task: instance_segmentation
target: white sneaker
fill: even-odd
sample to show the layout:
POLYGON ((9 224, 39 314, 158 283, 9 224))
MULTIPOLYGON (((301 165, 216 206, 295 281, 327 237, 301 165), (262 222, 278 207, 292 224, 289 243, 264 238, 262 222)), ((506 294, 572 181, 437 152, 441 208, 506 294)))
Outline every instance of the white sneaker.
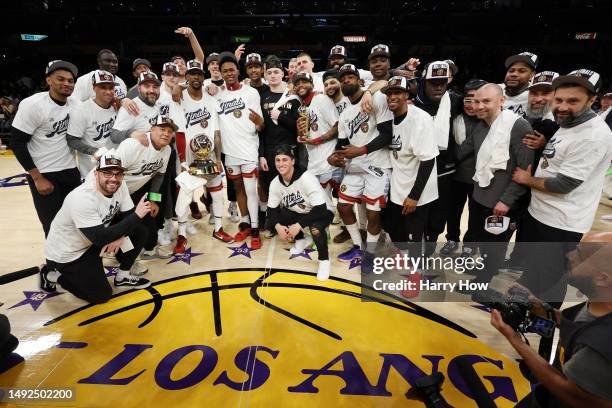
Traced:
POLYGON ((170 237, 172 237, 175 235, 176 231, 174 224, 171 219, 167 219, 164 221, 164 225, 163 229, 166 235, 170 237))
POLYGON ((163 246, 168 245, 172 242, 171 238, 170 237, 165 231, 165 229, 162 229, 158 230, 158 244, 163 246))
POLYGON ((236 202, 230 202, 228 209, 229 215, 230 213, 230 218, 231 222, 236 223, 240 222, 240 217, 238 211, 236 202))
POLYGON ((133 265, 130 270, 130 274, 134 276, 141 276, 147 273, 149 269, 138 261, 135 261, 133 265))
POLYGON ((149 251, 144 251, 141 256, 141 259, 144 260, 165 259, 169 259, 172 256, 173 252, 160 246, 161 245, 157 245, 155 248, 149 251))
POLYGON ((328 260, 320 260, 319 263, 317 275, 317 279, 320 281, 325 281, 329 279, 330 273, 330 261, 328 260))
POLYGON ((198 231, 195 225, 192 224, 194 223, 188 222, 187 221, 186 230, 187 234, 190 235, 195 235, 199 232, 198 231))
POLYGON ((296 255, 300 254, 305 251, 304 250, 308 248, 312 245, 313 241, 312 237, 310 235, 306 235, 305 238, 296 240, 294 246, 290 249, 290 253, 294 255, 296 255))

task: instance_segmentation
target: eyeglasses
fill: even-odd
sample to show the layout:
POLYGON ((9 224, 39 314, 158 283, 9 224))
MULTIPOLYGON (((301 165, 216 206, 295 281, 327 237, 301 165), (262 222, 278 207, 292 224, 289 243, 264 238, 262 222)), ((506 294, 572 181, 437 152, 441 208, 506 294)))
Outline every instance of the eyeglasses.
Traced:
POLYGON ((115 179, 120 180, 124 178, 124 173, 122 172, 110 172, 100 171, 100 172, 105 179, 110 179, 114 177, 115 179))
POLYGON ((475 103, 475 99, 473 98, 465 98, 464 97, 463 102, 465 105, 469 104, 473 104, 475 103))

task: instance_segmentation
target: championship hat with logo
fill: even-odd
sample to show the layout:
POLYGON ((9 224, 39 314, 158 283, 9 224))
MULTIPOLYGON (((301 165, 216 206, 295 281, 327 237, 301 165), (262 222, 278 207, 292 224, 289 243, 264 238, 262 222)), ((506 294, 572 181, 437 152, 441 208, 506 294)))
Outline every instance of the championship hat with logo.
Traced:
POLYGON ((426 80, 443 79, 448 79, 451 73, 449 64, 445 61, 435 61, 428 64, 424 70, 423 75, 426 80))
POLYGON ((329 57, 336 56, 340 56, 346 58, 347 56, 346 48, 344 46, 340 45, 336 45, 330 49, 329 57))
POLYGON ((578 85, 583 87, 592 93, 597 93, 600 87, 601 83, 601 79, 600 75, 596 72, 591 70, 585 69, 581 69, 570 72, 569 74, 557 77, 552 83, 553 89, 557 89, 560 86, 566 84, 573 84, 578 85))
POLYGON ((357 76, 358 77, 360 76, 359 73, 358 69, 352 64, 345 64, 339 69, 338 74, 339 79, 340 77, 341 79, 343 75, 349 74, 353 74, 357 76))
POLYGON ((117 86, 119 84, 115 82, 115 76, 111 73, 107 71, 103 70, 95 70, 92 76, 92 83, 94 86, 97 85, 108 84, 117 86))
POLYGON ((387 45, 383 44, 378 44, 371 48, 371 49, 370 53, 368 57, 368 61, 376 57, 383 57, 390 58, 390 53, 389 48, 387 45))
POLYGON ((139 74, 138 81, 138 85, 140 85, 147 82, 151 82, 155 83, 160 86, 161 82, 158 77, 154 72, 149 71, 147 72, 143 72, 139 74))
POLYGON ((203 75, 204 71, 203 63, 196 59, 192 59, 187 62, 186 67, 186 72, 194 71, 198 71, 202 73, 203 75))
POLYGON ((523 52, 516 55, 511 56, 506 59, 505 64, 506 69, 509 69, 513 64, 518 62, 522 62, 526 64, 534 70, 536 70, 539 62, 539 58, 536 54, 529 52, 523 52))
POLYGON ((543 87, 552 88, 552 82, 560 75, 556 72, 552 71, 543 71, 543 72, 536 73, 527 89, 531 89, 537 87, 543 87))

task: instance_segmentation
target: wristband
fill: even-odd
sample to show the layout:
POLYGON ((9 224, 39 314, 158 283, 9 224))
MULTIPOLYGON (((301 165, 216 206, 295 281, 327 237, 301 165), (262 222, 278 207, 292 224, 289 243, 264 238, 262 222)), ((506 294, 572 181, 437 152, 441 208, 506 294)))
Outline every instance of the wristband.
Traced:
POLYGON ((311 139, 310 142, 315 145, 318 145, 322 143, 323 142, 323 138, 322 137, 318 137, 314 139, 311 139))

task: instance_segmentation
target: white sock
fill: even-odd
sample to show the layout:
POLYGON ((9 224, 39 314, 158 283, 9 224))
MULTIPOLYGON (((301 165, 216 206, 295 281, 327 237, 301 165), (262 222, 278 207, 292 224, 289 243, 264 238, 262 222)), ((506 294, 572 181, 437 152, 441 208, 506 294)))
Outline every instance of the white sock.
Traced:
POLYGON ((254 176, 249 178, 243 178, 243 182, 247 198, 247 205, 250 216, 251 228, 258 228, 258 220, 259 200, 257 192, 257 180, 254 176))
POLYGON ((250 219, 249 215, 244 215, 246 216, 241 216, 240 221, 240 223, 250 223, 250 219))
POLYGON ((355 245, 359 246, 361 249, 361 247, 363 243, 359 229, 358 224, 356 223, 352 223, 354 224, 346 225, 346 227, 349 233, 354 244, 355 245))
POLYGON ((120 269, 117 269, 116 277, 121 280, 121 279, 125 279, 129 277, 131 275, 129 269, 128 271, 120 269))
POLYGON ((184 237, 186 237, 186 233, 187 223, 186 221, 182 222, 179 221, 178 226, 178 235, 180 235, 184 237))
POLYGON ((55 270, 52 270, 48 271, 46 276, 47 280, 51 282, 56 283, 60 275, 61 275, 59 271, 55 270))
POLYGON ((259 201, 259 210, 263 212, 266 212, 267 210, 267 202, 261 201, 259 201))
POLYGON ((212 210, 211 215, 214 216, 215 226, 215 231, 219 231, 222 227, 222 223, 223 205, 224 205, 223 198, 223 191, 216 191, 214 192, 210 192, 212 199, 212 210))
POLYGON ((373 253, 376 247, 376 245, 380 237, 381 233, 375 234, 371 234, 368 230, 367 235, 366 244, 368 252, 369 252, 373 253))

